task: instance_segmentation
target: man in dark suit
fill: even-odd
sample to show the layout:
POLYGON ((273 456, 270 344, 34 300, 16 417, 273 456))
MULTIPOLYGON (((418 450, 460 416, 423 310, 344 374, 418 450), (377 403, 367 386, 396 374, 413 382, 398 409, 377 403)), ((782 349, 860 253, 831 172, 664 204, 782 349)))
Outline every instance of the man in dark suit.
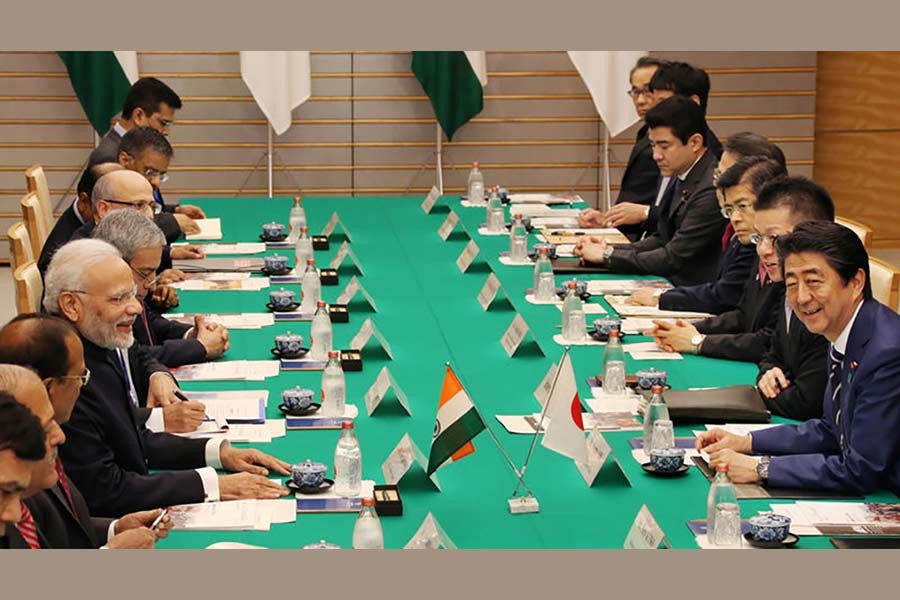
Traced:
POLYGON ((716 276, 722 247, 721 240, 725 224, 721 216, 712 181, 715 159, 706 149, 703 136, 706 126, 701 110, 696 103, 682 96, 675 96, 662 102, 647 113, 648 136, 654 151, 654 157, 663 176, 671 176, 672 181, 660 206, 660 216, 655 233, 650 237, 625 246, 611 247, 600 237, 588 236, 576 245, 574 253, 586 263, 605 265, 611 272, 661 275, 669 278, 677 285, 693 285, 713 280, 716 276))
MULTIPOLYGON (((175 111, 183 107, 181 99, 170 87, 158 79, 144 76, 134 83, 124 101, 121 115, 101 140, 99 145, 92 152, 89 158, 89 165, 105 162, 118 162, 120 143, 127 132, 136 127, 150 127, 167 136, 174 121, 175 111)), ((155 194, 163 212, 175 218, 182 229, 188 228, 192 219, 205 218, 203 211, 196 206, 188 205, 169 205, 164 202, 161 195, 155 194)), ((167 225, 158 223, 165 232, 167 225)))
POLYGON ((759 363, 769 348, 780 314, 784 312, 784 283, 772 240, 791 231, 796 224, 809 220, 834 220, 834 204, 826 189, 803 177, 781 177, 772 180, 763 186, 755 203, 753 240, 756 245, 757 260, 752 267, 740 302, 735 310, 691 324, 681 320, 671 323, 657 320, 651 333, 662 347, 670 351, 687 352, 718 358, 759 363))
POLYGON ((145 301, 148 295, 156 286, 156 274, 166 239, 157 226, 137 211, 120 210, 110 213, 101 220, 92 233, 92 238, 108 242, 116 248, 131 268, 134 281, 138 288, 138 297, 144 305, 144 310, 135 322, 134 335, 139 344, 149 347, 152 356, 169 368, 217 359, 227 350, 229 337, 227 329, 220 325, 198 317, 194 327, 166 319, 147 305, 145 301))
POLYGON ((16 525, 20 522, 23 516, 22 499, 31 482, 33 472, 37 464, 44 461, 46 456, 45 438, 42 425, 35 415, 6 392, 0 392, 0 549, 29 549, 28 545, 18 532, 16 525))
MULTIPOLYGON (((47 453, 45 459, 35 466, 30 484, 26 490, 22 518, 17 524, 17 530, 31 549, 97 548, 101 546, 118 549, 133 548, 152 548, 160 534, 166 535, 168 525, 155 532, 148 528, 161 510, 130 514, 114 521, 110 519, 92 519, 77 488, 71 485, 57 456, 57 448, 66 441, 57 421, 70 411, 74 401, 70 390, 67 398, 62 399, 59 412, 52 406, 48 394, 49 378, 42 381, 34 371, 20 365, 0 364, 0 390, 9 393, 38 417, 44 428, 47 453)), ((38 334, 37 345, 48 341, 47 336, 26 324, 25 329, 38 334)), ((60 370, 58 359, 41 357, 38 362, 44 366, 54 361, 54 370, 60 370)), ((56 356, 62 354, 59 347, 43 345, 42 350, 56 356)), ((14 346, 33 356, 33 352, 22 340, 14 346)), ((56 387, 57 395, 63 394, 65 376, 61 376, 56 387)), ((52 341, 61 341, 65 348, 66 341, 55 336, 52 341)), ((68 326, 68 335, 78 336, 68 326)), ((45 324, 51 318, 46 316, 40 320, 45 324)), ((80 354, 76 358, 84 364, 80 354)), ((21 337, 15 334, 4 337, 21 337)), ((7 325, 15 330, 17 325, 7 325)), ((73 378, 80 381, 82 375, 73 378)))
POLYGON ((68 210, 63 213, 56 222, 43 246, 38 262, 38 267, 41 274, 43 276, 53 254, 59 247, 68 242, 77 231, 86 224, 93 221, 93 212, 91 198, 92 191, 98 179, 109 172, 124 168, 117 163, 100 163, 85 170, 78 182, 76 199, 68 210))
POLYGON ((781 165, 762 156, 752 156, 738 160, 716 180, 717 193, 723 217, 730 221, 731 233, 722 256, 718 277, 715 281, 694 286, 679 287, 661 292, 653 288, 644 288, 631 295, 627 301, 636 305, 657 306, 661 309, 702 312, 718 314, 734 309, 740 301, 748 274, 756 260, 756 250, 751 241, 754 221, 754 203, 763 185, 772 179, 786 174, 781 165))
POLYGON ((122 353, 133 345, 133 324, 142 310, 129 266, 122 260, 117 250, 105 242, 93 240, 77 240, 61 248, 52 260, 46 277, 45 309, 70 321, 80 334, 91 379, 81 392, 65 431, 69 441, 62 449, 62 456, 71 477, 83 493, 93 515, 106 516, 174 504, 246 498, 279 498, 288 491, 266 477, 269 467, 286 476, 290 471, 287 463, 254 449, 238 450, 220 438, 208 440, 188 439, 148 430, 135 414, 135 406, 150 403, 138 395, 155 384, 169 391, 159 404, 176 403, 177 384, 168 372, 149 372, 134 361, 131 352, 122 353), (215 468, 243 472, 219 477, 215 468))
POLYGON ((900 372, 900 315, 872 299, 868 255, 856 233, 834 222, 801 222, 790 234, 777 238, 778 254, 787 285, 790 307, 811 333, 822 335, 830 342, 827 361, 828 380, 823 397, 823 416, 798 425, 782 425, 741 437, 717 428, 698 437, 697 447, 710 453, 710 464, 727 463, 733 482, 758 482, 779 487, 822 489, 837 492, 863 494, 882 488, 900 494, 900 372))

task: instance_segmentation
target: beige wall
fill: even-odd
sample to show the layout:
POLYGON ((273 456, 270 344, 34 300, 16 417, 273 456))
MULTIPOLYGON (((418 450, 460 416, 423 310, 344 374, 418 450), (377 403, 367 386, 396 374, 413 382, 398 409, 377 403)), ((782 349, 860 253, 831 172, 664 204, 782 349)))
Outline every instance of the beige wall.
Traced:
MULTIPOLYGON (((274 182, 277 194, 331 195, 424 193, 433 183, 435 128, 431 107, 410 71, 410 52, 334 52, 313 52, 313 98, 294 111, 294 127, 274 141, 279 160, 274 182)), ((462 191, 470 162, 478 159, 485 168, 487 184, 497 183, 516 190, 578 190, 589 202, 596 202, 601 182, 597 160, 601 145, 599 120, 586 89, 564 52, 487 52, 489 77, 484 111, 446 146, 445 187, 450 194, 462 191)), ((176 152, 165 192, 168 197, 233 195, 247 179, 244 195, 265 195, 265 172, 249 173, 265 151, 266 123, 240 78, 237 52, 139 52, 140 74, 163 77, 186 102, 170 137, 176 152)), ((61 200, 93 145, 93 135, 58 57, 52 52, 0 52, 0 235, 18 218, 18 200, 24 189, 23 169, 36 162, 45 165, 55 200, 61 200)), ((814 127, 816 59, 815 52, 658 52, 708 69, 714 90, 709 105, 710 125, 720 138, 747 129, 770 136, 784 148, 793 172, 811 175, 814 127)), ((627 132, 611 143, 613 195, 634 136, 627 132)), ((0 244, 0 258, 7 257, 6 243, 0 244)))

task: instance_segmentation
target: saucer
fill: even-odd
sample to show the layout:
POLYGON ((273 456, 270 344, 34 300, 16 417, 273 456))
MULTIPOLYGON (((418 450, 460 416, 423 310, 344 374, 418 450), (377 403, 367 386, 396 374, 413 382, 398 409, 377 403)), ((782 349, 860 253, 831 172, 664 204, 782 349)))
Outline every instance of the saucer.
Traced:
MULTIPOLYGON (((565 298, 567 292, 567 288, 556 288, 556 295, 561 299, 565 298)), ((591 298, 591 292, 586 292, 578 297, 584 302, 591 298)))
POLYGON ((655 476, 664 477, 672 477, 681 475, 685 473, 690 469, 689 465, 684 464, 678 469, 674 471, 659 471, 648 462, 641 465, 645 472, 655 476))
POLYGON ((290 306, 286 307, 277 307, 273 304, 271 302, 267 302, 265 306, 272 312, 293 312, 300 308, 301 304, 294 301, 290 306))
MULTIPOLYGON (((609 336, 597 333, 594 329, 588 331, 589 337, 596 341, 603 342, 608 342, 609 336)), ((620 340, 624 339, 628 335, 620 333, 620 340)))
POLYGON ((799 540, 797 535, 789 533, 783 541, 774 541, 770 542, 753 540, 752 534, 749 532, 744 535, 744 539, 753 547, 764 549, 784 549, 793 547, 799 540))
POLYGON ((288 416, 301 417, 311 415, 318 411, 321 407, 321 403, 313 403, 302 409, 290 409, 283 403, 277 407, 281 412, 288 416))
POLYGON ((305 348, 301 347, 297 353, 286 354, 282 354, 277 348, 270 349, 271 353, 276 356, 283 359, 296 359, 301 358, 309 352, 309 348, 305 348))
POLYGON ((297 485, 292 479, 288 479, 284 486, 291 490, 302 494, 311 495, 323 493, 329 490, 334 484, 334 480, 326 478, 318 487, 302 487, 297 485))
POLYGON ((267 237, 263 234, 259 234, 259 240, 266 242, 280 242, 285 240, 288 236, 287 234, 283 234, 274 238, 267 237))
POLYGON ((264 275, 269 276, 279 276, 286 275, 290 273, 291 269, 289 266, 284 269, 279 271, 270 271, 266 266, 262 266, 260 270, 264 275))

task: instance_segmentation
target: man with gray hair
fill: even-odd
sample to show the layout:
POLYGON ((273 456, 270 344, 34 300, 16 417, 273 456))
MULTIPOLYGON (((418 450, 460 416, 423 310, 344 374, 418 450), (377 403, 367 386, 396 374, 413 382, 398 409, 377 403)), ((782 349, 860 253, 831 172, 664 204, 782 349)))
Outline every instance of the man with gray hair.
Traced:
POLYGON ((143 304, 143 311, 134 326, 134 335, 138 343, 149 347, 152 356, 169 368, 217 359, 229 348, 229 335, 227 329, 198 315, 194 318, 194 327, 166 319, 147 305, 146 296, 157 286, 158 280, 156 276, 165 242, 163 234, 155 224, 136 211, 114 211, 102 219, 91 234, 93 238, 105 241, 116 247, 132 271, 134 281, 138 288, 138 298, 143 304))
POLYGON ((254 449, 236 449, 220 438, 208 440, 186 439, 166 433, 153 433, 136 420, 132 397, 157 384, 168 387, 164 403, 172 403, 177 386, 168 372, 152 373, 131 356, 124 358, 121 352, 133 345, 133 323, 141 311, 131 270, 114 247, 105 242, 95 239, 74 241, 62 247, 51 260, 46 279, 45 309, 70 321, 78 331, 84 347, 85 362, 92 376, 82 390, 69 421, 63 428, 69 441, 62 449, 62 457, 71 476, 84 495, 93 516, 112 516, 165 505, 246 498, 279 498, 289 491, 267 478, 270 468, 285 476, 291 472, 287 463, 254 449), (218 476, 215 468, 245 472, 218 476), (151 469, 163 472, 150 474, 151 469))

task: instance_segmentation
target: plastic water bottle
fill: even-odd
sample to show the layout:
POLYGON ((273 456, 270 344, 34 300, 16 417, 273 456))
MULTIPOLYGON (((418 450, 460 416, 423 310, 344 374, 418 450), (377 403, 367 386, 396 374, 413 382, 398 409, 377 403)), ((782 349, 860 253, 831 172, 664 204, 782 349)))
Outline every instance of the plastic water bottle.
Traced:
POLYGON ((517 262, 524 262, 527 258, 527 232, 522 220, 522 214, 515 214, 513 222, 510 231, 510 243, 509 256, 510 260, 517 262))
POLYGON ((604 393, 611 394, 625 394, 625 380, 626 374, 624 350, 621 344, 620 337, 620 332, 616 329, 612 329, 609 333, 607 344, 603 356, 603 381, 602 388, 604 393))
POLYGON ((328 351, 328 361, 322 375, 321 394, 322 398, 321 405, 322 415, 330 417, 340 417, 344 415, 346 402, 346 388, 345 379, 340 360, 340 353, 336 351, 328 351))
POLYGON ((344 497, 354 497, 359 495, 361 488, 361 453, 359 443, 355 433, 353 421, 347 420, 342 423, 342 431, 335 450, 334 465, 334 492, 338 495, 344 497))
POLYGON ((314 259, 306 259, 307 266, 301 281, 301 292, 302 298, 301 303, 300 312, 305 313, 314 313, 318 302, 321 298, 321 284, 319 274, 316 268, 314 259))
POLYGON ((375 503, 374 498, 370 497, 366 497, 362 499, 362 508, 354 526, 352 538, 352 549, 384 549, 383 531, 378 517, 374 507, 375 503))
POLYGON ((333 332, 328 307, 326 302, 320 300, 317 304, 317 309, 311 323, 310 350, 309 355, 311 359, 320 361, 328 359, 328 353, 332 350, 333 332))
POLYGON ((707 503, 707 533, 709 541, 714 545, 725 546, 739 545, 741 532, 740 525, 740 510, 737 500, 734 486, 728 475, 728 465, 719 463, 716 475, 711 485, 707 503))
POLYGON ((298 271, 302 266, 307 264, 307 260, 314 258, 312 239, 308 233, 308 227, 304 225, 299 228, 295 243, 295 266, 298 271))
POLYGON ((576 294, 576 286, 575 282, 569 282, 567 292, 563 302, 562 313, 562 336, 564 340, 575 342, 584 340, 587 336, 584 310, 582 301, 576 294))
POLYGON ((499 186, 493 186, 487 205, 486 212, 486 227, 489 232, 499 233, 504 230, 505 222, 504 211, 499 194, 499 186))
POLYGON ((540 247, 534 270, 534 298, 538 301, 552 301, 556 299, 555 280, 552 264, 549 258, 549 249, 546 247, 540 247))
MULTIPOLYGON (((656 422, 660 420, 669 420, 668 410, 663 397, 663 390, 662 386, 652 386, 651 391, 652 394, 651 399, 645 410, 643 424, 643 447, 648 456, 650 452, 653 429, 656 422)), ((606 383, 605 375, 604 377, 604 388, 606 383)))
POLYGON ((300 196, 295 196, 293 205, 290 212, 289 223, 290 230, 289 233, 288 241, 295 243, 300 233, 300 228, 306 226, 306 217, 304 209, 303 209, 300 196))
POLYGON ((472 163, 472 167, 468 179, 467 193, 469 203, 476 204, 484 204, 484 182, 483 175, 479 167, 479 162, 476 161, 472 163))

